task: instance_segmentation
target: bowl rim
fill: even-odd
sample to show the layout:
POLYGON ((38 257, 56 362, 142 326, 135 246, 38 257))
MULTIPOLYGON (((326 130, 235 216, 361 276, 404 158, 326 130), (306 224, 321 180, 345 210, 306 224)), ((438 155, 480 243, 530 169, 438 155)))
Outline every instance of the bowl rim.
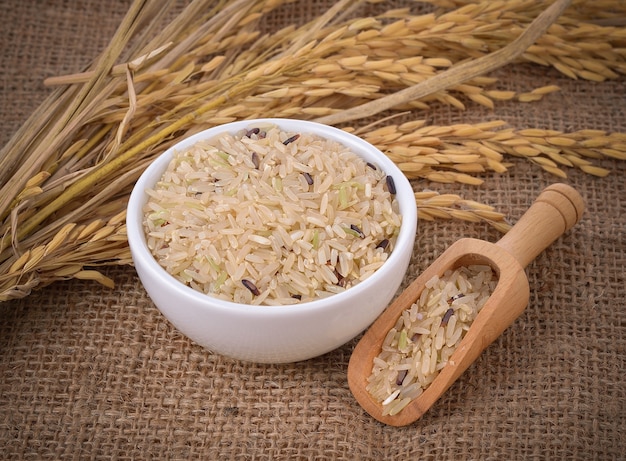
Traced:
POLYGON ((401 251, 412 251, 415 243, 417 226, 417 207, 414 200, 407 203, 398 199, 402 218, 402 222, 395 246, 385 263, 367 279, 343 292, 334 294, 327 297, 301 303, 277 305, 245 304, 213 297, 184 284, 160 266, 148 248, 142 222, 143 206, 147 200, 146 189, 153 183, 152 178, 161 176, 175 152, 188 147, 202 140, 209 139, 223 132, 234 133, 248 127, 261 124, 274 124, 286 131, 296 131, 312 133, 334 140, 348 147, 361 157, 364 151, 375 157, 378 166, 393 177, 398 197, 414 196, 412 186, 402 171, 380 150, 360 137, 335 127, 311 121, 282 118, 259 118, 226 123, 212 127, 189 136, 176 143, 160 154, 146 167, 133 187, 127 206, 127 238, 135 266, 139 257, 147 270, 170 290, 173 290, 183 298, 192 298, 202 308, 222 310, 234 313, 257 316, 303 313, 328 309, 340 305, 350 309, 350 300, 391 271, 396 270, 396 261, 400 262, 402 258, 401 251))

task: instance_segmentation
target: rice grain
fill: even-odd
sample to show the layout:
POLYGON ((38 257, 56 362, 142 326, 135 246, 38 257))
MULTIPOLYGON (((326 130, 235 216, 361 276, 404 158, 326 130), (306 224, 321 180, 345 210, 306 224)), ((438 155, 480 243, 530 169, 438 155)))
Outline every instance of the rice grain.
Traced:
POLYGON ((373 362, 372 374, 368 378, 367 391, 383 405, 383 415, 393 415, 399 412, 426 389, 448 362, 475 318, 495 288, 497 280, 491 268, 483 265, 471 265, 444 272, 442 277, 436 276, 426 282, 425 287, 417 300, 401 314, 394 328, 390 329, 383 342, 381 351, 373 362))
POLYGON ((306 133, 287 133, 274 126, 263 126, 197 143, 185 151, 177 152, 159 182, 147 192, 149 199, 145 207, 144 226, 149 248, 160 265, 182 282, 204 293, 232 301, 268 305, 301 303, 343 291, 365 280, 383 265, 393 248, 401 222, 393 180, 379 168, 368 164, 341 144, 306 133))

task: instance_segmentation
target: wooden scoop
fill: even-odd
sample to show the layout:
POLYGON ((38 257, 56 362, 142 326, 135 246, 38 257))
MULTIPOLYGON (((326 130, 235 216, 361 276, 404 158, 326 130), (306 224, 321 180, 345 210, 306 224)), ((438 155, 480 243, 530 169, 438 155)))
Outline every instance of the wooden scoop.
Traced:
POLYGON ((420 418, 493 341, 524 311, 529 299, 529 285, 524 268, 555 240, 578 222, 585 207, 579 192, 564 184, 555 184, 546 188, 510 231, 495 244, 476 239, 467 238, 459 240, 448 249, 395 299, 362 337, 352 354, 348 368, 348 381, 350 389, 359 403, 371 416, 384 423, 394 426, 408 425, 420 418), (403 311, 411 306, 419 297, 427 281, 436 275, 442 276, 446 270, 472 264, 486 264, 492 267, 498 277, 497 285, 447 364, 423 393, 412 401, 396 415, 383 415, 382 406, 366 390, 367 380, 372 371, 373 359, 380 353, 382 342, 403 311))

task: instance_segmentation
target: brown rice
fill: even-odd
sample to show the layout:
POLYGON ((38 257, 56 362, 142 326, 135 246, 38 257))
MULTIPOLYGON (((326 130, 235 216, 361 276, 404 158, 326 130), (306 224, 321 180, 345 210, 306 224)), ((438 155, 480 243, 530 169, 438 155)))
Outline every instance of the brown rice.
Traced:
POLYGON ((442 277, 435 276, 427 282, 418 300, 409 308, 403 311, 396 324, 385 337, 381 352, 374 360, 372 372, 368 379, 367 391, 383 406, 383 415, 395 415, 424 391, 448 362, 475 318, 495 288, 497 281, 495 274, 489 266, 472 265, 446 271, 442 277))
POLYGON ((160 181, 148 193, 149 199, 144 209, 144 227, 149 248, 160 265, 179 280, 198 291, 223 299, 240 303, 276 305, 303 302, 341 292, 371 276, 386 260, 393 247, 401 222, 397 201, 388 185, 393 183, 378 166, 368 163, 339 143, 306 133, 287 133, 274 126, 259 126, 234 135, 224 134, 214 139, 197 143, 187 150, 176 153, 160 181))

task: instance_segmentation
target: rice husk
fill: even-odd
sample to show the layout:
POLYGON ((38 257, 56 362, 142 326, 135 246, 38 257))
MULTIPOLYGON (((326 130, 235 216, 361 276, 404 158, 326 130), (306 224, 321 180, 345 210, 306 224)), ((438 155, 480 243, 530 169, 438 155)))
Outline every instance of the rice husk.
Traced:
POLYGON ((305 133, 289 133, 273 126, 260 126, 235 134, 224 134, 176 153, 159 182, 148 193, 144 224, 149 248, 161 266, 183 283, 203 293, 237 303, 277 305, 304 302, 339 293, 365 280, 384 264, 392 250, 401 222, 397 201, 388 188, 386 174, 380 167, 366 162, 340 143, 305 133))

